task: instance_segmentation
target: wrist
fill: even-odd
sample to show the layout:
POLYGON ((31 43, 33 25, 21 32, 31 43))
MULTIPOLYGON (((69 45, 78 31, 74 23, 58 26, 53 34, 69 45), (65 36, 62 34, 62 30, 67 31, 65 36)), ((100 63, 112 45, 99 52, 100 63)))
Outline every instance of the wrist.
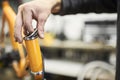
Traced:
POLYGON ((60 11, 61 7, 61 0, 52 0, 55 2, 51 4, 53 4, 53 6, 51 10, 52 13, 58 13, 60 11))

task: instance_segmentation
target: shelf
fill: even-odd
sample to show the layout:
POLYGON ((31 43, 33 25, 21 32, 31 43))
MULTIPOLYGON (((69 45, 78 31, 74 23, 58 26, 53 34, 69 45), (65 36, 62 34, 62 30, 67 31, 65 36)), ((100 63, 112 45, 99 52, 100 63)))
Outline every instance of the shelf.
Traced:
POLYGON ((79 41, 71 41, 65 40, 67 41, 54 40, 52 44, 48 45, 47 45, 42 41, 40 41, 40 46, 46 48, 53 48, 57 49, 55 48, 64 49, 75 49, 80 50, 93 51, 101 51, 101 52, 105 51, 112 52, 110 51, 115 51, 115 47, 103 44, 97 43, 87 43, 79 41))

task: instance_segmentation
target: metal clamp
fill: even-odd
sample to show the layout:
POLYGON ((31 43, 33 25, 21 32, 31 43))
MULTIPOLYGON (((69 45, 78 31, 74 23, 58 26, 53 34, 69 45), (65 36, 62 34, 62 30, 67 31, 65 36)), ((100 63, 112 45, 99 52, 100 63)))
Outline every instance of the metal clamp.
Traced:
POLYGON ((32 72, 32 71, 30 72, 34 75, 42 75, 43 73, 43 71, 36 72, 32 72))
POLYGON ((24 36, 24 40, 32 40, 38 37, 38 30, 36 28, 33 33, 29 34, 25 37, 24 36))

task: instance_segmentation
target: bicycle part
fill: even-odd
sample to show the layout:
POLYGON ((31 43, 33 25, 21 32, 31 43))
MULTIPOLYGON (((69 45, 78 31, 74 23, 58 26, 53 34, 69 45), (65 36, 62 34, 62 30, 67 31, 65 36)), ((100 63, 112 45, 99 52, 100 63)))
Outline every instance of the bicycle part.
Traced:
POLYGON ((4 54, 0 57, 0 63, 2 63, 2 67, 9 67, 10 64, 14 61, 19 61, 20 59, 20 57, 17 51, 11 51, 11 52, 4 54))
POLYGON ((5 15, 3 13, 2 18, 2 25, 0 38, 1 39, 0 42, 1 43, 5 42, 4 41, 4 33, 5 21, 5 15))
POLYGON ((79 73, 77 79, 78 80, 84 80, 86 75, 87 72, 88 74, 88 71, 93 70, 96 68, 99 68, 103 70, 106 70, 114 76, 115 76, 115 70, 114 66, 111 65, 105 62, 99 61, 95 61, 91 62, 85 65, 84 69, 83 69, 82 73, 79 73))
POLYGON ((19 53, 20 59, 19 63, 15 63, 17 62, 13 63, 13 67, 16 72, 18 77, 22 77, 23 76, 20 76, 24 74, 22 73, 24 69, 25 64, 26 62, 25 61, 25 57, 23 48, 22 44, 20 44, 16 42, 15 43, 14 34, 14 27, 16 15, 12 8, 10 6, 8 1, 6 0, 5 0, 2 2, 3 12, 4 17, 5 15, 5 20, 8 22, 9 26, 10 42, 11 40, 12 47, 14 51, 18 51, 19 53))
POLYGON ((39 43, 38 38, 37 29, 35 29, 33 33, 29 34, 25 37, 24 38, 25 42, 28 55, 29 60, 30 62, 30 66, 31 72, 34 76, 35 74, 35 79, 37 80, 38 78, 42 80, 43 78, 44 73, 43 66, 42 54, 40 50, 39 44, 37 43, 39 43))

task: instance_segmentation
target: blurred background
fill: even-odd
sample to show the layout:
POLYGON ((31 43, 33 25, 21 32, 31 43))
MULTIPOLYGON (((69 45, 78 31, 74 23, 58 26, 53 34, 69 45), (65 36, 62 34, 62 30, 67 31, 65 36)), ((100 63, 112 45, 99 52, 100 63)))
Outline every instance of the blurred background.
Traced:
MULTIPOLYGON (((116 57, 116 32, 117 34, 116 27, 117 13, 111 14, 103 13, 99 14, 93 13, 89 13, 87 14, 83 14, 67 15, 63 16, 55 15, 50 15, 45 25, 45 38, 46 39, 40 40, 40 46, 45 58, 45 78, 48 80, 114 80, 115 75, 116 57)), ((0 80, 22 80, 17 78, 14 71, 10 65, 10 64, 8 65, 10 66, 6 65, 4 67, 0 67, 0 80)), ((9 32, 7 22, 5 25, 5 33, 6 37, 5 41, 6 45, 4 49, 1 46, 3 45, 0 45, 0 56, 1 58, 3 53, 11 54, 12 48, 9 39, 9 32)), ((31 0, 9 0, 12 7, 15 11, 17 14, 17 9, 20 4, 30 1, 31 0)), ((0 27, 2 24, 1 20, 2 14, 2 7, 1 5, 2 1, 0 0, 0 27)), ((36 25, 36 21, 34 19, 32 23, 33 27, 37 26, 36 25)), ((0 66, 4 64, 0 57, 0 66)), ((33 79, 27 78, 21 79, 23 80, 31 80, 33 79)), ((0 29, 1 31, 1 26, 0 29)))

